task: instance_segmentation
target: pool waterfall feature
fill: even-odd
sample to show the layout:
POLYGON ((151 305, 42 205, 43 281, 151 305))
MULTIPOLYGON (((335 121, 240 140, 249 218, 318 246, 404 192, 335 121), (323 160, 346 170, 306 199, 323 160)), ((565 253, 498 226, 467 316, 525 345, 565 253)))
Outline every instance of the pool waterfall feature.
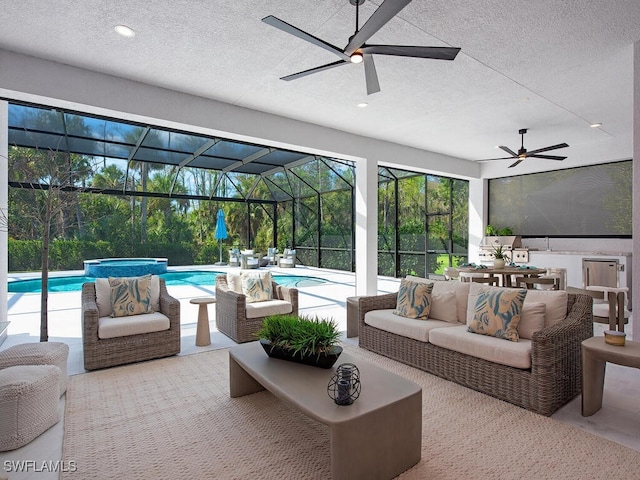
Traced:
POLYGON ((84 261, 84 268, 85 276, 97 278, 118 277, 127 277, 140 276, 148 274, 160 275, 167 272, 168 258, 109 258, 107 259, 96 259, 84 261))

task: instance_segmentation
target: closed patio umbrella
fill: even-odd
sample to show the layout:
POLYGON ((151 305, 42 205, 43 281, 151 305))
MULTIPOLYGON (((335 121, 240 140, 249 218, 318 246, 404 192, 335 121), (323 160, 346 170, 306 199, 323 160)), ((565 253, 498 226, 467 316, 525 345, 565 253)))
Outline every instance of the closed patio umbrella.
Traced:
POLYGON ((216 228, 214 236, 219 242, 220 248, 220 259, 217 265, 224 265, 224 262, 222 262, 222 241, 228 237, 224 211, 220 208, 217 213, 217 217, 216 228))

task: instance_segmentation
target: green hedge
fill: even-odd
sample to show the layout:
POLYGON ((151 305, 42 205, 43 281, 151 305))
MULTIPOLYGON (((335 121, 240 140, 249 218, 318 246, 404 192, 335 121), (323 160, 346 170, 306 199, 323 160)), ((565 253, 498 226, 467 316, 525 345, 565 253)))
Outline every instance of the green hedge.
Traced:
MULTIPOLYGON (((212 245, 205 245, 201 247, 189 244, 133 244, 118 245, 105 241, 90 242, 77 240, 56 239, 51 242, 49 257, 49 271, 76 270, 84 270, 83 261, 89 259, 138 257, 167 258, 170 266, 214 263, 218 258, 218 251, 213 249, 212 245), (198 262, 193 261, 198 258, 198 262)), ((41 267, 42 241, 36 240, 17 240, 9 238, 8 244, 9 272, 40 271, 41 267)))

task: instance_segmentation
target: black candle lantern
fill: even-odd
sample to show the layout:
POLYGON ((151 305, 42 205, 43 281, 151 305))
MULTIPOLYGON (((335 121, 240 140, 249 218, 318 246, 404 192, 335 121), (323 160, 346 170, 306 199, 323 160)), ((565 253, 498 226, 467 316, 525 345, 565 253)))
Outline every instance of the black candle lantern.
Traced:
POLYGON ((349 363, 343 363, 338 366, 335 373, 331 378, 327 390, 328 394, 334 401, 337 405, 350 405, 358 398, 361 390, 359 371, 356 365, 349 363))

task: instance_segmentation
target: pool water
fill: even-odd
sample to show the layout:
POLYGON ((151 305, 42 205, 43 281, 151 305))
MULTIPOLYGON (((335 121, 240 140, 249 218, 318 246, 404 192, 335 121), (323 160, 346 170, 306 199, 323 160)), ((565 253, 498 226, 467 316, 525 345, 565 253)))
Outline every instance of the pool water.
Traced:
MULTIPOLYGON (((191 271, 181 271, 177 272, 169 272, 158 275, 165 279, 167 286, 215 286, 215 277, 222 272, 191 271)), ((48 286, 49 292, 69 292, 80 291, 83 283, 88 282, 95 282, 95 277, 79 276, 69 276, 67 277, 50 277, 48 286)), ((305 276, 287 275, 273 275, 273 278, 278 284, 289 287, 306 287, 320 285, 326 283, 326 281, 318 278, 305 276)), ((23 280, 13 281, 8 283, 8 293, 41 293, 41 279, 37 278, 30 280, 23 280)))

